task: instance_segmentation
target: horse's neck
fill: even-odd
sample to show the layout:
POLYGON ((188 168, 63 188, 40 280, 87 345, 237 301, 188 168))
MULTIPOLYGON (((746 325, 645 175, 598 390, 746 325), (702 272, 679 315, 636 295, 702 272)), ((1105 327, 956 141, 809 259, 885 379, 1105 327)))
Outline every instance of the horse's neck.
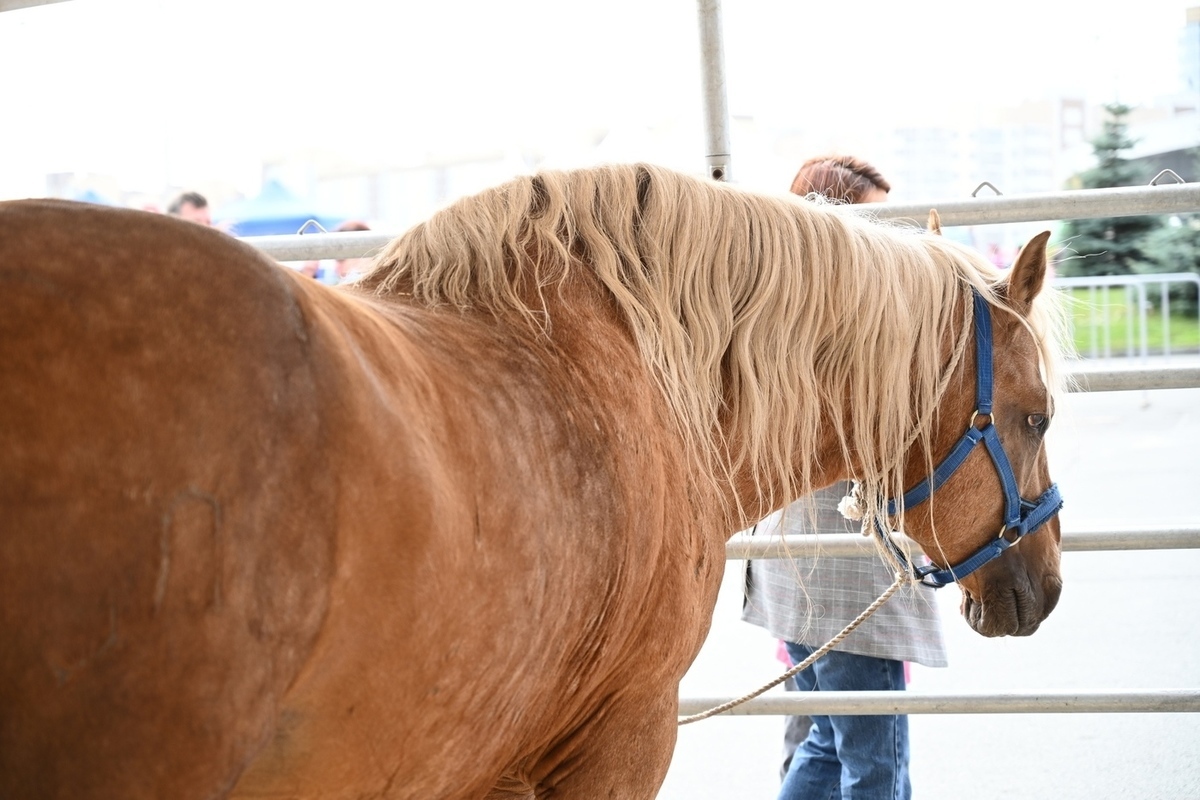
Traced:
MULTIPOLYGON (((749 467, 745 467, 737 473, 729 484, 729 492, 724 504, 733 510, 737 510, 731 523, 730 536, 740 530, 744 530, 780 508, 808 493, 802 485, 791 491, 781 482, 772 482, 764 485, 757 484, 749 467)), ((851 478, 852 470, 843 457, 843 450, 831 425, 822 429, 817 452, 811 455, 810 492, 851 478)), ((796 471, 797 477, 801 467, 797 464, 796 471)))
MULTIPOLYGON (((598 280, 585 270, 578 271, 550 297, 552 327, 545 342, 581 372, 590 398, 605 407, 619 408, 644 420, 644 431, 662 437, 662 446, 672 450, 689 496, 689 505, 705 509, 709 519, 718 520, 713 526, 725 540, 796 498, 799 486, 786 486, 779 476, 759 476, 759 481, 768 480, 770 484, 757 483, 750 464, 730 474, 721 470, 719 463, 730 463, 729 453, 715 455, 713 463, 704 464, 701 456, 690 457, 676 420, 630 334, 628 324, 598 280)), ((815 453, 799 454, 809 461, 809 489, 815 490, 848 478, 852 474, 834 424, 821 425, 815 453)), ((735 456, 740 443, 729 442, 735 456)), ((803 466, 793 464, 797 477, 803 466)), ((834 410, 816 411, 822 416, 834 410)), ((848 419, 839 427, 847 429, 848 419)))
POLYGON ((694 527, 696 534, 723 540, 733 533, 741 519, 736 512, 737 498, 730 494, 728 479, 714 479, 699 457, 690 456, 684 435, 653 374, 634 341, 625 318, 595 278, 580 272, 554 293, 550 314, 552 327, 539 345, 547 348, 547 358, 560 360, 573 374, 582 396, 621 441, 620 447, 640 462, 651 463, 661 458, 666 487, 681 505, 674 512, 679 518, 676 523, 694 527))

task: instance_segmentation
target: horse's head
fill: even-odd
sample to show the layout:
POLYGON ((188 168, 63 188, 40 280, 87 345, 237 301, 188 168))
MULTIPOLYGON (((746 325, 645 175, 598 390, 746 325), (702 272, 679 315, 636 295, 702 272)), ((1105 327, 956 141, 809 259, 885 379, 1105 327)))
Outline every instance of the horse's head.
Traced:
POLYGON ((1030 635, 1054 608, 1060 595, 1058 494, 1050 479, 1043 439, 1053 414, 1052 394, 1045 381, 1042 353, 1030 323, 1034 298, 1043 290, 1047 271, 1046 246, 1049 234, 1044 232, 1027 243, 998 292, 1008 309, 990 309, 976 298, 975 347, 968 346, 944 397, 932 436, 932 454, 940 475, 930 482, 929 458, 921 447, 914 447, 906 462, 905 485, 918 487, 905 495, 905 529, 921 545, 939 570, 940 582, 957 579, 963 591, 962 611, 970 626, 985 636, 1030 635), (947 477, 946 463, 962 459, 947 477), (985 373, 993 372, 989 399, 985 373), (992 347, 985 347, 990 330, 992 347))

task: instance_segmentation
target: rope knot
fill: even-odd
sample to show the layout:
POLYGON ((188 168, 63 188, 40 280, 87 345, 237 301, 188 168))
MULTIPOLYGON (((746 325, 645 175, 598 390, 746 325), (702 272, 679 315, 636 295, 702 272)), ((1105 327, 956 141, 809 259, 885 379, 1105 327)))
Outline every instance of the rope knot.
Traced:
POLYGON ((852 521, 861 521, 865 515, 865 511, 862 507, 860 485, 857 481, 853 481, 850 492, 841 499, 837 507, 838 512, 845 518, 852 521))

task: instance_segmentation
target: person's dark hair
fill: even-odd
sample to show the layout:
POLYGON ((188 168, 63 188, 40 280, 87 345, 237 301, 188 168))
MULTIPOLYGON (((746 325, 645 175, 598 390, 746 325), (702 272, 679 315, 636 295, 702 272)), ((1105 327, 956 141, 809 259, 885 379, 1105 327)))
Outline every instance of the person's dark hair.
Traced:
POLYGON ((205 197, 198 192, 190 191, 181 194, 177 197, 167 206, 167 214, 178 216, 184 204, 189 204, 197 208, 203 208, 207 207, 208 203, 205 197))
POLYGON ((335 229, 335 232, 360 231, 369 231, 370 229, 366 223, 358 220, 347 220, 338 225, 335 229))
POLYGON ((862 202, 866 195, 875 189, 888 193, 891 189, 890 185, 874 167, 861 159, 851 156, 830 155, 816 157, 804 162, 793 180, 790 192, 803 196, 814 193, 823 195, 833 201, 853 204, 862 202))

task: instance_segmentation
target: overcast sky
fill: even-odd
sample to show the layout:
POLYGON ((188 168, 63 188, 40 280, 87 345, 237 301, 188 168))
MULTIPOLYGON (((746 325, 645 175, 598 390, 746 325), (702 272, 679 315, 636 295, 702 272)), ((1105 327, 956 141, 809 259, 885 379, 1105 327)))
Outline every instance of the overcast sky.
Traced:
MULTIPOLYGON (((144 0, 75 0, 0 14, 0 198, 42 193, 47 172, 88 172, 118 175, 127 189, 160 192, 165 180, 184 185, 220 178, 252 192, 258 187, 261 155, 304 148, 323 149, 366 161, 417 163, 429 155, 512 150, 572 152, 598 130, 660 126, 683 131, 683 159, 703 165, 696 0, 511 0, 338 1, 222 0, 167 2, 144 0)), ((1178 41, 1186 8, 1200 0, 1141 0, 1116 4, 1079 0, 1011 0, 1003 4, 947 0, 810 2, 805 0, 725 0, 723 9, 730 112, 774 126, 835 131, 905 122, 964 109, 973 101, 1002 104, 1067 94, 1139 104, 1178 88, 1178 41)))

